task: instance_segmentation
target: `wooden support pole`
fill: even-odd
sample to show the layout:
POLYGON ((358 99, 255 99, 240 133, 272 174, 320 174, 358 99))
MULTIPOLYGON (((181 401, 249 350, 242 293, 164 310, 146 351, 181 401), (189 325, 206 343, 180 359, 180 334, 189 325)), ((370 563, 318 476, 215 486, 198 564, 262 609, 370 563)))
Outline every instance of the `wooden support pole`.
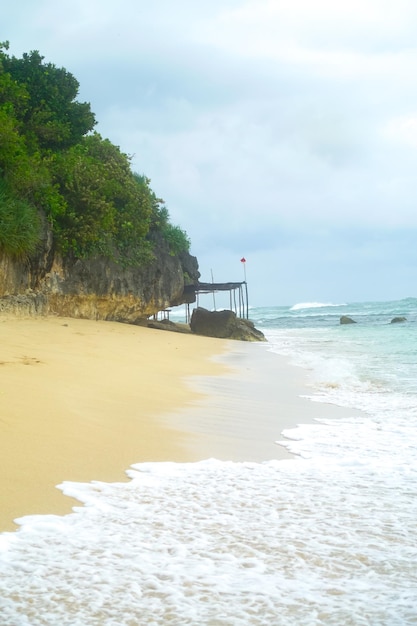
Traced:
POLYGON ((247 283, 245 280, 245 284, 246 300, 246 319, 249 319, 249 313, 248 306, 249 308, 248 291, 247 283))

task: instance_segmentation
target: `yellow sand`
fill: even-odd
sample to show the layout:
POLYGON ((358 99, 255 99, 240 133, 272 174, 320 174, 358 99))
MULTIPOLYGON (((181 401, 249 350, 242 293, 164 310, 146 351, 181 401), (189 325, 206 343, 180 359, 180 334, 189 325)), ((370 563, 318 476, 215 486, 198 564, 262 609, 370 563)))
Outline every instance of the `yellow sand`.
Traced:
POLYGON ((226 341, 114 323, 60 318, 16 319, 0 318, 0 531, 16 529, 13 519, 29 514, 70 512, 76 502, 61 494, 55 486, 63 481, 126 481, 125 470, 133 463, 143 461, 186 461, 191 459, 186 432, 182 432, 173 419, 172 426, 158 421, 156 416, 166 414, 174 407, 184 407, 198 396, 185 381, 185 376, 214 374, 223 368, 209 357, 226 351, 226 341))
POLYGON ((115 323, 59 318, 7 319, 0 317, 0 531, 17 529, 13 519, 32 514, 62 514, 70 512, 76 501, 64 496, 55 486, 65 481, 124 481, 130 464, 146 461, 197 461, 213 457, 223 460, 244 461, 262 461, 291 457, 285 448, 276 444, 283 430, 319 418, 335 418, 350 414, 352 410, 310 401, 301 396, 308 394, 308 372, 289 365, 287 358, 268 352, 268 345, 221 340, 115 323))

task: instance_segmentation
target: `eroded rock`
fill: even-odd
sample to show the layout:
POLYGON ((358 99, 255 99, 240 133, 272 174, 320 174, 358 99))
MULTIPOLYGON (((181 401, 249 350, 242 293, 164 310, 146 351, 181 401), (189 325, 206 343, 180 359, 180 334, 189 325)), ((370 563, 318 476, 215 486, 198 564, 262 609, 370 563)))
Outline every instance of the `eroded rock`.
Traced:
POLYGON ((197 259, 185 252, 173 257, 166 244, 162 240, 155 243, 155 259, 149 263, 125 267, 109 258, 97 256, 89 259, 61 258, 54 250, 52 231, 45 222, 43 244, 32 259, 16 260, 0 254, 0 311, 25 315, 50 314, 62 316, 135 323, 166 308, 195 300, 195 292, 185 293, 185 286, 198 283, 199 275, 197 259))
POLYGON ((212 311, 200 307, 193 310, 190 325, 191 331, 196 334, 212 337, 232 339, 246 341, 266 341, 265 337, 262 332, 255 328, 254 324, 250 320, 239 318, 232 310, 212 311))

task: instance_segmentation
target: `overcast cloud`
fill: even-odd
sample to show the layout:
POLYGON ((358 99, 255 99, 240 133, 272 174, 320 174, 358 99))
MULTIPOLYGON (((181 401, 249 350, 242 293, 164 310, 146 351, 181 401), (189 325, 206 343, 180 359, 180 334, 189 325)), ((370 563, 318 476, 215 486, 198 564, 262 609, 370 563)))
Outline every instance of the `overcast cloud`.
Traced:
POLYGON ((245 259, 251 304, 293 304, 300 301, 349 302, 364 300, 385 300, 416 296, 417 272, 417 4, 412 0, 212 0, 200 3, 195 0, 118 0, 39 0, 14 3, 2 8, 0 40, 9 40, 12 55, 38 49, 47 61, 66 68, 80 81, 80 100, 90 102, 98 121, 97 130, 133 157, 133 169, 150 177, 153 190, 166 201, 172 220, 187 231, 192 241, 192 252, 198 259, 203 280, 243 280, 242 255, 245 259))

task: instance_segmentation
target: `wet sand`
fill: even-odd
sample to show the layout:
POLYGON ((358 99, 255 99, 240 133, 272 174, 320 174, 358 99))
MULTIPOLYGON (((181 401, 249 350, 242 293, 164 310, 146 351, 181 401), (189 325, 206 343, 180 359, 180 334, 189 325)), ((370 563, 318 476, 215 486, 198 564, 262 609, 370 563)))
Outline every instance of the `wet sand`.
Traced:
MULTIPOLYGON (((176 423, 189 434, 186 444, 191 446, 190 453, 195 461, 212 457, 223 460, 260 462, 275 459, 286 459, 293 458, 282 443, 286 441, 281 433, 285 429, 295 428, 299 424, 311 423, 318 419, 350 417, 353 410, 310 400, 308 396, 312 393, 308 371, 291 365, 288 358, 271 352, 267 343, 230 342, 227 351, 215 360, 226 367, 220 374, 213 373, 210 377, 193 376, 189 380, 191 387, 203 394, 192 401, 191 405, 176 411, 176 423)), ((173 418, 172 413, 166 420, 167 427, 173 418)))

